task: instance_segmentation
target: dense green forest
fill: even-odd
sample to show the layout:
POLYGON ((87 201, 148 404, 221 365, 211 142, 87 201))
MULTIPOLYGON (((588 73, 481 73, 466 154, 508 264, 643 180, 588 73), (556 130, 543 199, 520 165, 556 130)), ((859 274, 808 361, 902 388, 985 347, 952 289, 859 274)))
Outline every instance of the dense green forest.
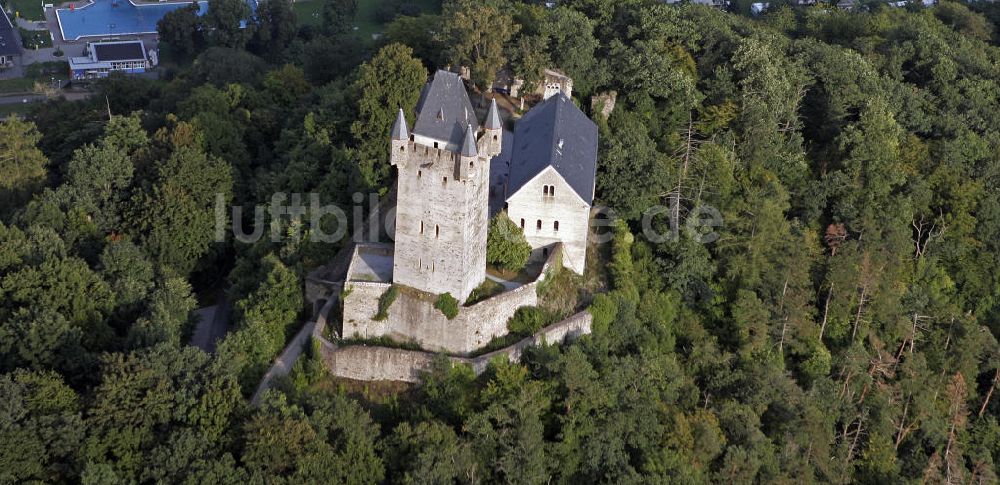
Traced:
MULTIPOLYGON (((89 102, 50 101, 0 127, 0 483, 610 483, 996 483, 1000 458, 1000 345, 1000 59, 993 7, 944 2, 936 6, 892 8, 871 1, 851 12, 828 6, 779 6, 756 18, 695 5, 666 5, 654 0, 563 0, 554 8, 508 0, 446 0, 438 11, 391 0, 378 9, 386 30, 377 40, 362 38, 353 30, 354 0, 324 0, 321 23, 299 23, 287 1, 262 0, 255 21, 242 30, 243 0, 211 0, 206 17, 184 8, 161 21, 162 80, 111 76, 89 102), (601 131, 597 197, 619 217, 603 259, 594 259, 607 289, 593 296, 594 333, 567 345, 537 348, 520 364, 497 363, 481 376, 441 360, 420 386, 391 388, 332 381, 314 356, 300 360, 290 377, 253 408, 248 399, 265 369, 308 315, 302 292, 304 273, 328 261, 342 246, 312 239, 300 222, 274 215, 266 221, 287 237, 248 244, 216 241, 215 200, 247 207, 269 204, 272 193, 321 193, 325 202, 350 207, 352 192, 386 193, 393 184, 386 136, 399 106, 411 116, 428 73, 445 65, 468 66, 479 90, 507 64, 531 85, 542 67, 559 67, 574 79, 576 101, 590 113, 590 96, 616 90, 618 103, 608 119, 591 112, 601 131), (683 216, 704 205, 717 209, 724 220, 711 244, 685 230, 666 240, 643 237, 643 213, 657 204, 683 216), (234 302, 234 329, 212 355, 190 346, 191 311, 223 290, 234 302)), ((662 234, 668 217, 650 222, 662 234)))

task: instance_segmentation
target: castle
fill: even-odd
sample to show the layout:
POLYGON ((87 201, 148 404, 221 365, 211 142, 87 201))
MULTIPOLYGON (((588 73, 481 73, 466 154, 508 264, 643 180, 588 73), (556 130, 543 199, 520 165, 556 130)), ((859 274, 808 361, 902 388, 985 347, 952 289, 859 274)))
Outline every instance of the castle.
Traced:
POLYGON ((564 93, 555 94, 532 109, 516 125, 515 133, 507 132, 494 99, 481 126, 460 76, 447 71, 438 71, 421 93, 412 131, 401 109, 390 133, 390 162, 398 171, 393 245, 363 244, 355 248, 344 280, 342 336, 360 338, 389 337, 398 341, 413 342, 428 350, 468 355, 507 332, 506 323, 517 309, 538 304, 537 286, 557 262, 578 273, 584 272, 597 156, 597 127, 564 93), (435 299, 446 293, 463 303, 486 279, 487 232, 491 215, 503 210, 521 227, 533 249, 533 257, 543 261, 541 272, 532 283, 508 283, 507 291, 471 305, 459 307, 457 315, 446 316, 436 308, 435 299))
POLYGON ((422 93, 417 120, 411 135, 401 109, 392 130, 390 163, 398 169, 393 279, 396 283, 438 294, 447 292, 462 302, 485 278, 490 160, 501 153, 503 131, 496 103, 492 104, 481 134, 478 121, 461 78, 442 70, 422 93))

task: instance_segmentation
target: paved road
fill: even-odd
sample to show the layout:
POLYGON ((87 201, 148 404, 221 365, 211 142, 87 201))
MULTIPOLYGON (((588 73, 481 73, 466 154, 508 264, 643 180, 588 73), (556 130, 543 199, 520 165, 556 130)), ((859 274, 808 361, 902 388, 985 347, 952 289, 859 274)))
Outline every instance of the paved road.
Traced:
POLYGON ((257 406, 264 393, 274 384, 274 380, 288 374, 300 356, 304 348, 314 334, 321 335, 327 323, 327 317, 333 306, 339 299, 339 295, 333 294, 324 306, 315 317, 314 321, 307 322, 299 332, 286 347, 262 379, 251 399, 251 406, 257 406))
MULTIPOLYGON (((0 105, 4 105, 39 102, 47 99, 45 95, 37 94, 18 94, 16 95, 12 95, 0 96, 0 105)), ((60 95, 70 101, 79 101, 90 97, 94 93, 88 92, 83 92, 75 91, 73 92, 61 92, 60 95)))

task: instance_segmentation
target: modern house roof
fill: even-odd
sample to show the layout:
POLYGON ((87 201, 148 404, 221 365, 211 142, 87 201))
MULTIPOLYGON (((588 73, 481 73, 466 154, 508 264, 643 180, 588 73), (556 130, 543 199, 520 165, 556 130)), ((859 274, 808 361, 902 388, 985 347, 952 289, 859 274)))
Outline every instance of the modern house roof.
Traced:
POLYGON ((598 147, 598 128, 565 94, 559 93, 531 109, 515 126, 513 153, 511 157, 508 192, 508 197, 513 195, 532 179, 548 167, 553 167, 587 204, 593 203, 598 147))
POLYGON ((145 51, 141 41, 124 41, 120 42, 94 42, 90 46, 93 51, 93 56, 97 62, 110 61, 122 61, 145 60, 145 51))
POLYGON ((1 9, 3 17, 0 21, 0 56, 12 56, 21 54, 21 42, 18 34, 14 28, 6 12, 1 9))
POLYGON ((421 94, 417 107, 418 116, 413 129, 414 134, 442 141, 450 145, 459 146, 463 141, 467 127, 471 125, 473 131, 478 132, 479 124, 462 79, 456 74, 439 69, 430 83, 426 85, 421 94))

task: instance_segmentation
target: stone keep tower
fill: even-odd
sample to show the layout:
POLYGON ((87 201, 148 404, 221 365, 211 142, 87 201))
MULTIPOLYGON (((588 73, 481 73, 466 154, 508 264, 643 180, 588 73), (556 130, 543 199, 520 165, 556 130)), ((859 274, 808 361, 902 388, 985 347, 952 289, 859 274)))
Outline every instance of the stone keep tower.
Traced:
POLYGON ((423 91, 417 107, 417 119, 411 134, 401 109, 391 132, 391 162, 398 170, 393 282, 435 294, 449 293, 462 302, 485 278, 488 217, 488 192, 490 160, 501 152, 502 128, 495 100, 491 106, 482 131, 462 81, 456 74, 439 70, 423 91))

